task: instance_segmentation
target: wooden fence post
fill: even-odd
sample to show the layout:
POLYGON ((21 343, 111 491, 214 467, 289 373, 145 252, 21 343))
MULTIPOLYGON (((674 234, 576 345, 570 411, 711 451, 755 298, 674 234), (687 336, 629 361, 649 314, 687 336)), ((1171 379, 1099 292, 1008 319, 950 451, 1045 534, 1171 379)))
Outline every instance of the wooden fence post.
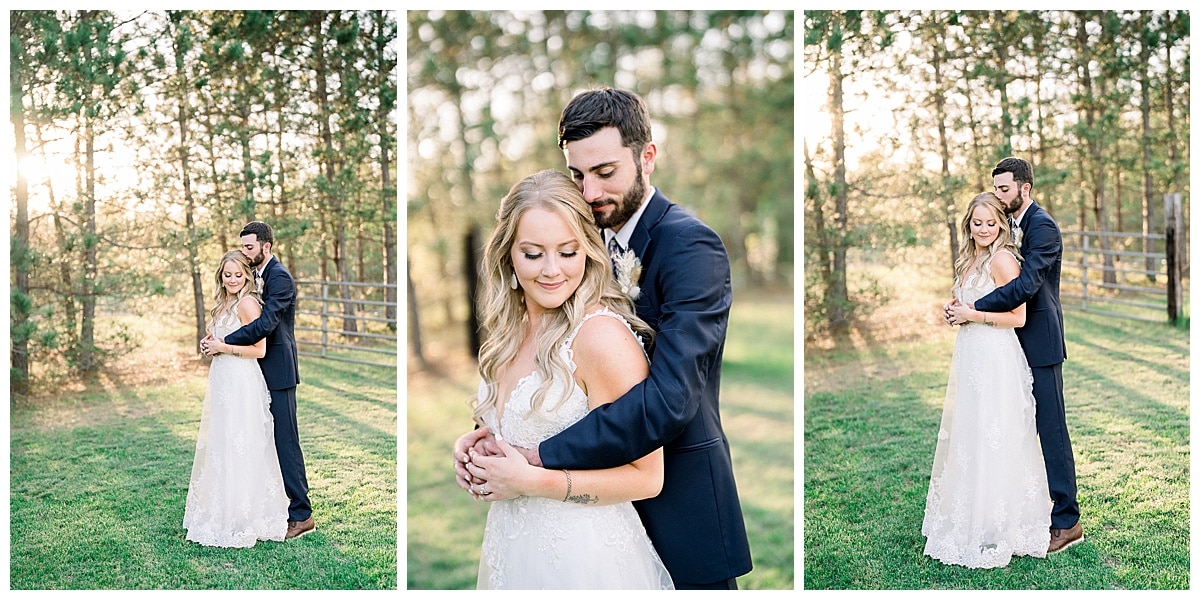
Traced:
POLYGON ((1183 223, 1182 214, 1181 193, 1173 193, 1164 195, 1166 224, 1165 231, 1166 237, 1165 250, 1167 265, 1167 309, 1169 322, 1173 325, 1177 325, 1182 305, 1182 268, 1183 242, 1182 227, 1183 223))
POLYGON ((328 282, 321 281, 321 296, 322 300, 321 317, 321 357, 327 356, 328 344, 328 319, 329 313, 328 309, 329 301, 329 290, 328 282))
POLYGON ((1087 311, 1088 287, 1088 267, 1089 245, 1089 237, 1084 230, 1081 235, 1082 241, 1081 282, 1081 310, 1087 311))

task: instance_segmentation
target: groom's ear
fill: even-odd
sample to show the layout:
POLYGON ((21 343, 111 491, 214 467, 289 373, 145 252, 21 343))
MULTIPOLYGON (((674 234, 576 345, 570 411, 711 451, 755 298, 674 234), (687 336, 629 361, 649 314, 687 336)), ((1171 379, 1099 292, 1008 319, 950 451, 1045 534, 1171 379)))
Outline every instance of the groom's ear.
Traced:
POLYGON ((644 174, 649 175, 653 173, 657 154, 657 147, 654 141, 648 141, 644 147, 640 157, 644 174))

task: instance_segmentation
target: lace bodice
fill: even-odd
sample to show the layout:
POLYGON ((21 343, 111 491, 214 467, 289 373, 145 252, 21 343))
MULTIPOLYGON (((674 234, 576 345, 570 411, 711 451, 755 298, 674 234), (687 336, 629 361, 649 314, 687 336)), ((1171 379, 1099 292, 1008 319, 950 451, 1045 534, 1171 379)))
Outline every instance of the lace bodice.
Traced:
MULTIPOLYGON (((218 314, 213 323, 211 329, 213 336, 221 339, 229 335, 243 326, 238 317, 236 311, 230 310, 218 314)), ((235 360, 246 361, 257 361, 254 357, 234 356, 230 354, 220 354, 213 357, 214 362, 218 361, 223 362, 235 360)))
MULTIPOLYGON (((480 589, 532 589, 671 588, 670 578, 654 550, 635 510, 630 502, 603 506, 573 504, 556 499, 524 496, 491 503, 483 542, 479 583, 480 589)), ((541 377, 535 372, 520 379, 502 408, 502 419, 498 424, 494 407, 484 415, 485 423, 512 445, 532 448, 583 418, 588 412, 587 395, 575 381, 554 381, 540 410, 534 411, 531 404, 533 393, 541 383, 541 377), (568 398, 558 402, 569 386, 568 398)), ((573 373, 575 369, 571 344, 584 323, 594 317, 603 316, 619 319, 633 333, 627 322, 614 312, 603 308, 587 315, 562 343, 559 350, 573 373)), ((484 392, 485 384, 480 382, 480 394, 484 392)))
POLYGON ((222 338, 228 335, 242 326, 240 321, 237 316, 236 311, 224 311, 215 317, 212 327, 212 332, 215 337, 222 338))
MULTIPOLYGON (((965 303, 973 303, 998 288, 991 276, 991 269, 992 261, 988 260, 983 263, 980 268, 968 274, 961 280, 956 280, 952 292, 957 299, 965 303)), ((1000 250, 1007 253, 1015 259, 1015 255, 1007 250, 1000 250)))
MULTIPOLYGON (((497 423, 497 412, 494 408, 484 415, 484 422, 511 444, 527 448, 534 448, 541 442, 564 430, 588 413, 587 395, 575 380, 553 382, 540 411, 534 412, 532 406, 533 393, 542 383, 541 377, 536 371, 520 379, 504 404, 502 421, 497 423), (565 401, 558 402, 569 384, 569 395, 565 401)), ((573 373, 576 369, 571 345, 584 323, 596 316, 606 316, 620 320, 633 335, 633 329, 618 314, 606 308, 601 308, 585 316, 581 322, 561 344, 560 352, 573 373)), ((485 383, 481 381, 479 392, 483 395, 485 383)))

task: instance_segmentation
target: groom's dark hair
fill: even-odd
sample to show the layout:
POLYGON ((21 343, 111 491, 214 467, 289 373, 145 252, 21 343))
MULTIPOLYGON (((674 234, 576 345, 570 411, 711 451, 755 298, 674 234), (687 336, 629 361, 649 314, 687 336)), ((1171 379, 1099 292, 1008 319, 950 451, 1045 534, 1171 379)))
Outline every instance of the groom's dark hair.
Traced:
POLYGON ((1004 173, 1012 173, 1013 181, 1024 183, 1028 183, 1032 188, 1034 181, 1032 167, 1028 162, 1022 159, 1014 157, 1007 157, 1000 161, 991 173, 992 177, 1004 173))
POLYGON ((271 243, 273 247, 274 242, 272 229, 268 224, 258 221, 254 221, 246 224, 240 232, 239 237, 253 234, 257 236, 257 241, 263 244, 271 243))
POLYGON ((623 146, 632 148, 636 158, 652 139, 650 123, 645 102, 636 94, 628 91, 608 88, 583 92, 575 96, 564 109, 560 117, 558 132, 558 143, 561 150, 567 142, 585 139, 605 127, 614 126, 619 130, 623 146))

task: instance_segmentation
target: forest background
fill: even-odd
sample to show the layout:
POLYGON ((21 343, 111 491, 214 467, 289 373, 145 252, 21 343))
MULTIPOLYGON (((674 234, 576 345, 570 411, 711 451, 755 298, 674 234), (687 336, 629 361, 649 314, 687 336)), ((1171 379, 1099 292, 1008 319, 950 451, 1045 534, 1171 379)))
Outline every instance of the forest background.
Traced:
MULTIPOLYGON (((241 225, 252 220, 268 221, 276 233, 274 252, 296 278, 396 284, 396 13, 384 11, 12 11, 10 18, 10 123, 5 138, 18 166, 12 202, 11 289, 12 390, 22 394, 35 382, 93 373, 140 342, 112 316, 130 313, 192 328, 196 342, 203 336, 219 256, 236 246, 241 225)), ((395 290, 373 289, 373 299, 395 301, 395 290)), ((363 299, 366 293, 343 285, 339 297, 363 299)))
MULTIPOLYGON (((559 11, 527 12, 413 11, 408 14, 409 169, 407 219, 407 251, 410 280, 410 335, 464 325, 470 316, 465 274, 473 261, 463 252, 469 234, 481 243, 491 231, 500 199, 521 177, 546 168, 566 169, 557 143, 557 121, 562 108, 578 92, 607 85, 637 91, 647 102, 661 156, 652 183, 703 218, 726 242, 738 286, 791 285, 794 264, 793 143, 794 54, 792 12, 621 11, 615 12, 559 11)), ((413 352, 420 357, 424 343, 410 338, 413 352)))
MULTIPOLYGON (((990 170, 1003 156, 1019 156, 1033 164, 1035 179, 1032 196, 1066 230, 1163 234, 1163 194, 1183 193, 1184 223, 1190 210, 1190 17, 1187 11, 805 11, 804 143, 805 199, 805 336, 846 334, 849 327, 888 299, 887 285, 865 265, 902 267, 912 276, 951 279, 962 209, 974 194, 992 189, 990 170)), ((1140 241, 1099 239, 1103 250, 1144 249, 1140 241)), ((1121 259, 1113 252, 1103 259, 1108 267, 1121 259)))
POLYGON ((756 568, 739 582, 742 587, 778 589, 793 586, 794 434, 793 294, 795 257, 794 70, 794 13, 790 11, 409 11, 408 18, 407 252, 408 266, 408 584, 410 589, 474 588, 486 510, 455 486, 447 457, 454 438, 472 427, 467 399, 478 383, 470 281, 477 259, 474 252, 492 231, 500 199, 520 178, 543 169, 566 170, 556 133, 559 114, 573 96, 588 89, 611 86, 637 92, 647 103, 659 152, 651 182, 673 201, 699 216, 722 236, 732 264, 734 296, 722 381, 721 405, 756 568))
POLYGON ((804 588, 816 589, 1187 589, 1194 566, 1191 533, 1191 396, 1188 229, 1183 226, 1182 313, 1173 324, 1164 310, 1139 308, 1142 321, 1080 308, 1080 253, 1063 253, 1062 290, 1067 358, 1062 371, 1067 423, 1073 448, 1084 542, 1047 558, 1017 557, 1004 569, 972 570, 942 564, 925 556, 921 524, 956 334, 939 316, 953 281, 953 261, 962 239, 958 227, 969 199, 992 188, 991 168, 1009 154, 1027 159, 1035 170, 1032 197, 1058 221, 1066 246, 1080 246, 1079 230, 1093 231, 1090 274, 1093 293, 1106 299, 1132 301, 1120 287, 1158 287, 1161 306, 1166 261, 1133 253, 1163 250, 1164 195, 1180 194, 1185 225, 1190 211, 1190 13, 1183 11, 935 11, 806 11, 804 74, 801 89, 804 147, 804 588))
MULTIPOLYGON (((274 253, 300 283, 319 279, 375 286, 333 285, 329 313, 355 310, 352 318, 329 318, 329 338, 335 342, 373 333, 389 359, 396 355, 397 200, 397 13, 385 11, 7 11, 10 124, 3 133, 9 168, 11 396, 5 431, 9 473, 6 574, 13 589, 396 589, 397 370, 301 355, 297 414, 317 531, 288 543, 261 543, 250 549, 211 548, 188 542, 181 526, 208 378, 207 361, 196 352, 213 304, 219 257, 238 246, 242 224, 263 219, 275 229, 274 253)), ((300 284, 298 311, 319 311, 320 286, 300 284)), ((297 339, 316 337, 299 327, 320 325, 321 317, 297 314, 297 339)))

